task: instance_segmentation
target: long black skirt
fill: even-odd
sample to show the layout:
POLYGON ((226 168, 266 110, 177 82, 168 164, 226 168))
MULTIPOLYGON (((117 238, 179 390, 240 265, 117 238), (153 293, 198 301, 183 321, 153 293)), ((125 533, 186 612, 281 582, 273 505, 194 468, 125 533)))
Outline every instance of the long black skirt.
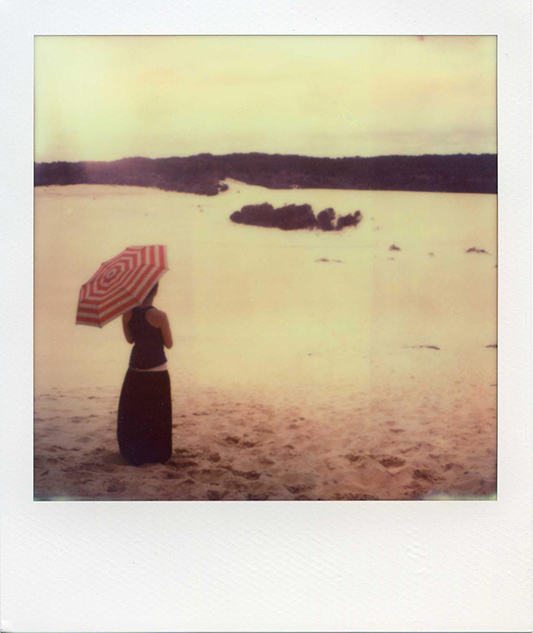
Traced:
POLYGON ((169 459, 172 453, 172 413, 170 379, 168 371, 144 372, 129 369, 126 374, 119 401, 117 431, 117 436, 120 452, 129 463, 137 466, 147 462, 164 462, 169 459))

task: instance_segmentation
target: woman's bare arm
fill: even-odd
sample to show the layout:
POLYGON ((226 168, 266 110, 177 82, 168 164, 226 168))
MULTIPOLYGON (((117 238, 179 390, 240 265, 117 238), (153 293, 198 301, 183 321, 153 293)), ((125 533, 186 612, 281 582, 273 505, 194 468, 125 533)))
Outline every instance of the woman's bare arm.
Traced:
POLYGON ((129 327, 129 322, 132 315, 131 310, 122 315, 122 322, 124 335, 128 343, 132 344, 134 342, 132 333, 129 327))
POLYGON ((160 329, 162 334, 164 345, 167 349, 172 348, 173 342, 171 330, 168 318, 165 312, 155 309, 146 312, 146 319, 151 325, 160 329))

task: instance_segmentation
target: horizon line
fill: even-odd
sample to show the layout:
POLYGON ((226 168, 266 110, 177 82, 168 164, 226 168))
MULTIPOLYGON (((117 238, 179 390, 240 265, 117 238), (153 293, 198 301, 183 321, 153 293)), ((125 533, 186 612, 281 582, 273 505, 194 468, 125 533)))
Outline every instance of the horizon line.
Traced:
POLYGON ((251 151, 249 152, 236 152, 221 154, 213 154, 209 152, 200 152, 196 154, 163 156, 155 158, 140 155, 124 156, 122 158, 106 160, 96 159, 65 160, 61 159, 57 160, 42 160, 38 161, 34 159, 34 164, 67 163, 110 163, 125 160, 141 159, 148 160, 166 160, 174 158, 180 158, 184 159, 202 156, 216 157, 256 155, 287 157, 314 158, 324 160, 338 160, 358 158, 362 159, 385 158, 399 157, 404 158, 412 158, 432 156, 497 156, 498 152, 483 152, 479 153, 469 152, 443 153, 405 154, 381 154, 369 156, 354 155, 340 156, 335 157, 329 156, 320 156, 292 153, 276 153, 251 151))

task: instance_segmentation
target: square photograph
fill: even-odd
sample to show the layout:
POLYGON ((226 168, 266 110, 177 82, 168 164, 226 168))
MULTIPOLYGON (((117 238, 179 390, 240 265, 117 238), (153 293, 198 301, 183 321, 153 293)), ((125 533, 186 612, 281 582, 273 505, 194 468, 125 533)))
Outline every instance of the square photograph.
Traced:
POLYGON ((34 501, 357 501, 496 500, 497 484, 497 36, 141 36, 35 36, 34 251, 34 501))

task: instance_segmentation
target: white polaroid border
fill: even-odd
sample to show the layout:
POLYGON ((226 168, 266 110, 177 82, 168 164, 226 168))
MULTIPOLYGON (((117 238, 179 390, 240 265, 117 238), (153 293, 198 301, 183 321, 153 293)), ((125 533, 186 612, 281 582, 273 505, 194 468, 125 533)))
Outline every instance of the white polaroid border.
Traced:
POLYGON ((531 305, 530 2, 526 0, 353 0, 240 0, 187 2, 180 0, 91 0, 84 2, 49 0, 42 2, 3 3, 0 12, 0 182, 1 200, 0 241, 2 305, 1 346, 1 631, 23 633, 175 631, 532 631, 532 552, 531 305), (32 310, 33 248, 33 39, 35 35, 117 34, 441 34, 498 35, 499 87, 499 464, 497 501, 387 502, 33 502, 33 333, 32 310))

